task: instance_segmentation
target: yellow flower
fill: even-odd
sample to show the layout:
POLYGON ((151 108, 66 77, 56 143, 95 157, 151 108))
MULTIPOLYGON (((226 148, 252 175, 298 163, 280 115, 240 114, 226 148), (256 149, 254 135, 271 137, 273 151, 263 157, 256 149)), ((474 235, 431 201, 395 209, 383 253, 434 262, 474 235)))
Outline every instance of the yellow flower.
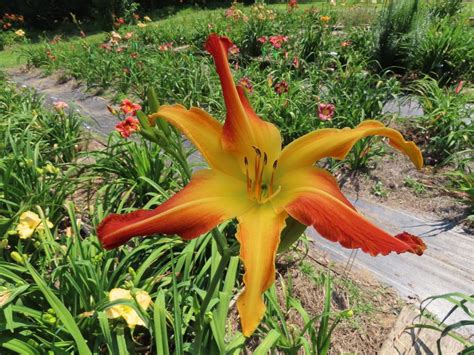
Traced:
MULTIPOLYGON (((16 228, 17 233, 21 239, 27 239, 31 237, 35 231, 43 230, 45 229, 41 219, 37 214, 31 211, 28 211, 21 214, 19 223, 16 228)), ((53 225, 47 218, 46 223, 49 229, 53 228, 53 225)))
MULTIPOLYGON (((120 317, 124 318, 128 326, 133 329, 137 325, 145 326, 144 322, 133 308, 127 305, 116 304, 118 305, 110 307, 106 312, 107 317, 110 319, 118 318, 120 317)), ((126 290, 121 288, 115 288, 110 291, 109 296, 109 301, 115 301, 121 299, 129 300, 133 300, 130 290, 126 290)), ((151 302, 151 298, 147 292, 142 290, 140 290, 135 293, 135 297, 136 301, 140 307, 144 310, 148 308, 151 302)))
POLYGON ((327 22, 331 19, 330 18, 329 16, 321 16, 320 19, 321 21, 326 23, 327 22))
POLYGON ((6 304, 10 297, 11 293, 9 290, 4 290, 0 291, 0 308, 4 306, 6 304))
POLYGON ((15 35, 17 35, 19 37, 23 37, 25 36, 25 32, 21 29, 20 29, 16 31, 15 30, 15 35))
POLYGON ((143 28, 147 26, 145 23, 140 22, 136 25, 140 28, 143 28))
POLYGON ((149 16, 145 16, 144 15, 143 20, 147 22, 151 22, 152 21, 150 17, 149 16))
POLYGON ((353 129, 322 129, 308 133, 283 148, 281 134, 275 125, 261 119, 253 110, 241 85, 236 87, 228 62, 228 50, 234 45, 228 38, 211 34, 204 47, 213 57, 221 83, 226 109, 226 118, 224 125, 201 109, 194 107, 188 110, 180 105, 164 105, 148 118, 152 120, 164 119, 185 134, 201 153, 209 165, 209 169, 203 169, 194 173, 188 185, 154 210, 140 210, 124 215, 113 214, 104 219, 96 231, 104 248, 110 249, 126 243, 131 237, 158 234, 176 234, 187 240, 198 237, 225 221, 236 218, 239 223, 236 236, 240 244, 240 255, 245 271, 243 282, 246 286, 237 301, 244 336, 250 336, 256 329, 265 313, 263 294, 275 281, 275 257, 279 248, 284 248, 301 235, 306 226, 312 226, 324 237, 347 248, 359 248, 372 255, 409 252, 421 255, 426 246, 420 238, 404 233, 392 236, 360 215, 339 189, 336 179, 328 172, 315 166, 315 162, 327 157, 344 159, 356 142, 365 137, 376 135, 387 137, 391 146, 406 154, 419 169, 423 164, 421 152, 413 142, 407 142, 399 132, 373 120, 364 121, 353 129), (300 233, 285 233, 283 228, 300 223, 300 233))

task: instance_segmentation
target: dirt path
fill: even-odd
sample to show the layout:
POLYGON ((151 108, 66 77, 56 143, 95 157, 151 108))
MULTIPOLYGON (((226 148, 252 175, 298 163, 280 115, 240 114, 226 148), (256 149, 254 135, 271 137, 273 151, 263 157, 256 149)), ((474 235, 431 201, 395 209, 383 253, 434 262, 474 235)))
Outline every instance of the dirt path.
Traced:
MULTIPOLYGON (((430 296, 457 291, 468 294, 474 294, 474 236, 466 234, 444 221, 417 214, 410 213, 358 199, 355 204, 362 213, 390 232, 397 233, 404 231, 420 236, 424 239, 428 247, 425 255, 421 257, 407 254, 373 258, 360 252, 356 256, 354 267, 370 270, 378 280, 393 287, 407 300, 416 302, 430 296)), ((59 84, 56 77, 42 77, 39 71, 25 72, 9 70, 10 79, 19 84, 34 88, 46 97, 49 102, 56 100, 66 101, 85 116, 90 118, 90 122, 85 123, 86 128, 107 136, 113 129, 118 120, 106 110, 107 100, 85 94, 73 81, 59 84)), ((315 241, 317 247, 326 252, 333 260, 344 263, 350 259, 351 251, 343 248, 320 237, 312 229, 307 232, 315 241)), ((442 303, 433 303, 429 310, 439 317, 445 316, 450 307, 442 303)), ((407 115, 419 113, 419 107, 414 106, 397 109, 407 115)), ((452 314, 452 321, 459 320, 459 314, 452 314)), ((474 327, 464 331, 474 333, 474 327)), ((395 111, 391 106, 387 111, 395 111)))

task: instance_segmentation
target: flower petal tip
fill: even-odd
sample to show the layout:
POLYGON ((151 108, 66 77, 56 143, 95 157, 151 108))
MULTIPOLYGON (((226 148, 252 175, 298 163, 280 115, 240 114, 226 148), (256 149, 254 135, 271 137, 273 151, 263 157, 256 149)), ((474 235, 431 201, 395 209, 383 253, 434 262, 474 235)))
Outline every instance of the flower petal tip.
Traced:
POLYGON ((423 254, 426 249, 426 245, 422 239, 406 232, 402 232, 394 237, 404 242, 410 246, 410 249, 406 251, 416 254, 420 256, 423 254))
POLYGON ((221 36, 215 33, 211 33, 208 37, 205 43, 204 48, 212 55, 213 55, 218 51, 220 46, 224 46, 225 51, 223 53, 227 53, 229 48, 233 46, 234 45, 232 41, 228 38, 224 36, 221 36))

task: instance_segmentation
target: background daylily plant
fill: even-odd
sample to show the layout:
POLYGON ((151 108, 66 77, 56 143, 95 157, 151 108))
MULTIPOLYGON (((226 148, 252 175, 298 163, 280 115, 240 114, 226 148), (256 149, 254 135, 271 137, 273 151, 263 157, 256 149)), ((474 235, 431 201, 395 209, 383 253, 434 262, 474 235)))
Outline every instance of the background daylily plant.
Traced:
MULTIPOLYGON (((283 148, 280 133, 274 125, 259 118, 251 107, 246 97, 244 87, 235 85, 228 62, 228 51, 234 45, 228 38, 211 34, 204 47, 213 57, 221 83, 227 112, 224 125, 200 108, 193 107, 189 110, 180 105, 162 105, 143 122, 140 132, 146 136, 146 130, 164 120, 183 133, 198 148, 210 168, 195 172, 187 186, 154 210, 141 210, 126 214, 112 214, 103 220, 97 230, 102 245, 108 249, 120 246, 133 237, 157 234, 176 234, 187 240, 195 238, 211 230, 224 221, 236 218, 238 222, 236 237, 240 244, 240 256, 245 270, 244 281, 245 287, 237 301, 244 336, 250 336, 258 326, 266 310, 262 295, 275 281, 275 258, 277 251, 287 247, 300 236, 305 226, 313 226, 322 236, 347 248, 358 248, 372 256, 408 252, 421 255, 426 247, 421 239, 405 232, 392 236, 365 219, 342 194, 335 179, 326 171, 315 166, 318 160, 329 157, 343 159, 359 139, 374 135, 386 137, 390 145, 408 156, 418 169, 423 165, 421 153, 414 143, 405 141, 401 134, 377 121, 369 120, 363 122, 353 129, 321 129, 305 135, 283 148)), ((325 108, 325 115, 330 116, 329 108, 325 108)))

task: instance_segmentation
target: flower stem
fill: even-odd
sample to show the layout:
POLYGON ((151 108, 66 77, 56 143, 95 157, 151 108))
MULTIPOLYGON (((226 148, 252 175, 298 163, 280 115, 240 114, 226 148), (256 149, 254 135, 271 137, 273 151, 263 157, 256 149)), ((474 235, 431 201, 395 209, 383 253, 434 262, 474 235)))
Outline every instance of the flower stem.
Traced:
POLYGON ((197 333, 195 341, 193 345, 193 354, 201 354, 202 342, 204 335, 206 329, 204 325, 204 321, 208 306, 214 295, 223 277, 226 268, 229 262, 231 255, 230 249, 227 245, 225 238, 216 227, 212 232, 219 249, 223 247, 222 252, 219 250, 221 257, 216 271, 212 278, 205 297, 202 303, 196 324, 196 331, 197 333), (220 245, 223 241, 225 244, 220 245))

